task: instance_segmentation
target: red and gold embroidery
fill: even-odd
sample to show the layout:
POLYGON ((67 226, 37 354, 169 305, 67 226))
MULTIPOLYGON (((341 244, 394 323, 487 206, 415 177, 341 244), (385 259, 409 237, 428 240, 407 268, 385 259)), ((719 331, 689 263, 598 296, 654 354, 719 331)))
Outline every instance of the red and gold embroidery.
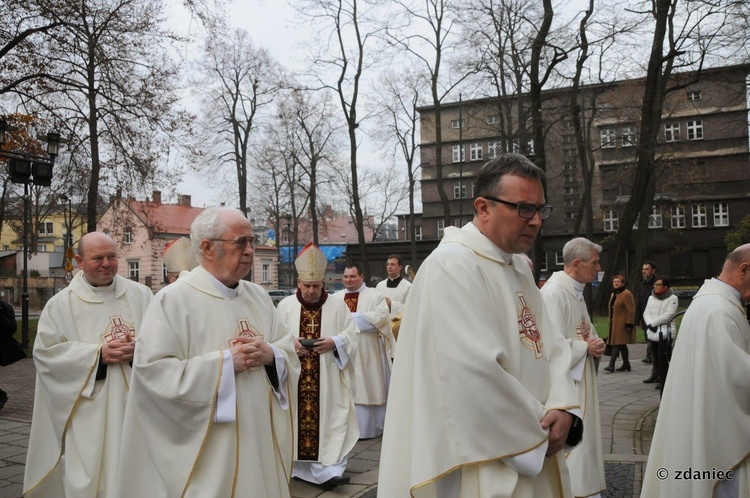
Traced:
POLYGON ((587 322, 586 323, 585 317, 581 316, 581 322, 576 328, 576 337, 583 340, 587 340, 591 334, 591 328, 587 322))
POLYGON ((357 291, 352 293, 345 293, 344 300, 348 307, 351 313, 353 313, 357 311, 358 302, 359 294, 357 291))
POLYGON ((116 340, 125 338, 129 336, 134 338, 135 334, 135 329, 133 325, 127 322, 125 322, 121 315, 110 317, 110 322, 105 333, 101 337, 106 343, 116 340))
MULTIPOLYGON (((298 393, 298 460, 319 461, 320 415, 320 355, 308 349, 308 354, 301 357, 301 370, 298 393)), ((308 310, 302 307, 300 317, 299 338, 316 339, 320 338, 320 329, 322 310, 308 310)))
POLYGON ((540 333, 536 323, 536 319, 532 311, 527 304, 523 293, 517 291, 518 300, 518 323, 520 327, 519 333, 520 339, 524 346, 534 352, 536 358, 538 359, 543 357, 542 349, 543 345, 540 333))

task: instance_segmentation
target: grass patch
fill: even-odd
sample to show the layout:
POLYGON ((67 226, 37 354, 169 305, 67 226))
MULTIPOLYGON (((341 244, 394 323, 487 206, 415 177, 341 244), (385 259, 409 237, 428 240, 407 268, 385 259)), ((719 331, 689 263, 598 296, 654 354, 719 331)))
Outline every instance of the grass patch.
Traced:
MULTIPOLYGON (((592 321, 600 338, 607 339, 609 332, 609 321, 608 316, 593 316, 592 321)), ((638 327, 637 326, 636 337, 636 343, 646 343, 645 331, 638 327)), ((676 319, 678 329, 684 314, 676 319)), ((683 311, 687 308, 683 307, 678 308, 678 312, 683 311)))

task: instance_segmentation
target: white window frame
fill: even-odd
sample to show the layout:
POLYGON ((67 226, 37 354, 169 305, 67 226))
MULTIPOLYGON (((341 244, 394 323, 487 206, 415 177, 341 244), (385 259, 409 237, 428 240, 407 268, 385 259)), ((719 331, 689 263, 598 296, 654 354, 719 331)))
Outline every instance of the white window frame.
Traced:
POLYGON ((561 136, 561 143, 564 144, 571 144, 575 143, 575 135, 573 134, 566 134, 561 136))
POLYGON ((471 143, 470 146, 470 160, 473 161, 482 160, 483 156, 483 148, 481 143, 471 143))
POLYGON ((140 275, 140 263, 138 259, 134 261, 127 261, 128 267, 128 278, 132 280, 135 278, 135 281, 139 281, 140 275))
POLYGON ((616 148, 616 132, 614 128, 606 128, 600 130, 600 142, 601 148, 616 148))
POLYGON ((725 227, 729 226, 729 207, 728 203, 724 202, 718 202, 713 204, 713 223, 715 227, 725 227))
POLYGON ((576 175, 571 173, 564 173, 563 176, 563 181, 568 183, 577 181, 576 180, 576 175))
POLYGON ((631 147, 636 146, 637 142, 637 129, 635 125, 623 126, 621 131, 622 135, 621 138, 622 143, 622 147, 631 147))
POLYGON ((561 250, 555 252, 555 261, 557 266, 564 266, 564 264, 563 251, 561 250))
POLYGON ((694 90, 692 91, 688 91, 687 94, 687 100, 690 101, 697 101, 702 100, 702 94, 700 90, 694 90))
POLYGON ((577 219, 577 213, 574 211, 569 211, 565 212, 565 219, 572 220, 573 220, 577 219))
POLYGON ((461 145, 452 145, 452 162, 457 163, 465 161, 465 146, 461 145), (460 152, 460 158, 459 155, 459 150, 460 152))
POLYGON ((271 281, 271 264, 266 262, 262 262, 264 263, 261 263, 261 279, 262 283, 270 283, 271 281))
POLYGON ((563 150, 563 157, 568 158, 578 158, 578 154, 576 149, 568 148, 564 149, 563 150))
POLYGON ((535 154, 535 144, 534 139, 530 139, 527 143, 527 155, 530 156, 534 156, 535 154))
POLYGON ((702 228, 707 227, 707 211, 706 204, 694 204, 691 206, 692 222, 692 228, 702 228))
POLYGON ((488 146, 488 159, 493 159, 497 157, 501 154, 501 141, 497 140, 492 140, 494 141, 489 141, 488 146))
POLYGON ((541 256, 541 266, 540 271, 547 271, 548 269, 548 262, 547 253, 543 252, 541 256))
POLYGON ((574 187, 569 186, 567 187, 563 187, 563 190, 564 194, 575 194, 575 190, 574 187))
POLYGON ((568 171, 577 170, 578 168, 578 164, 574 162, 569 161, 565 161, 563 165, 563 169, 564 171, 568 171))
POLYGON ((132 244, 133 240, 133 235, 132 228, 128 227, 124 229, 123 234, 123 244, 132 244))
POLYGON ((415 226, 415 240, 419 241, 423 239, 422 228, 422 226, 415 226))
POLYGON ((648 226, 649 229, 659 228, 663 228, 663 220, 661 208, 656 206, 652 206, 652 211, 649 217, 648 226))
POLYGON ((703 120, 688 120, 687 123, 687 140, 703 140, 703 120))
POLYGON ((680 123, 678 122, 676 123, 669 123, 664 125, 664 130, 665 142, 669 143, 678 142, 680 141, 680 123))
POLYGON ((467 199, 467 189, 466 182, 456 181, 454 184, 453 199, 460 199, 458 198, 467 199))
POLYGON ((459 129, 464 127, 465 123, 463 119, 454 119, 456 120, 451 120, 451 128, 454 129, 459 129))
POLYGON ((438 239, 442 239, 444 235, 444 230, 445 228, 444 223, 444 219, 438 219, 437 222, 437 235, 438 239))
POLYGON ((671 228, 676 229, 682 229, 686 228, 686 216, 685 207, 681 205, 671 207, 671 228))
POLYGON ((619 228, 619 212, 615 209, 609 209, 604 211, 603 219, 604 229, 605 232, 616 232, 619 228))
POLYGON ((490 115, 485 118, 485 122, 489 125, 498 124, 500 124, 500 116, 498 115, 490 115))
POLYGON ((47 248, 45 244, 39 244, 38 246, 37 244, 36 250, 37 252, 42 253, 47 252, 47 248))
POLYGON ((40 222, 38 226, 38 235, 40 236, 53 235, 54 233, 54 223, 52 222, 40 222))

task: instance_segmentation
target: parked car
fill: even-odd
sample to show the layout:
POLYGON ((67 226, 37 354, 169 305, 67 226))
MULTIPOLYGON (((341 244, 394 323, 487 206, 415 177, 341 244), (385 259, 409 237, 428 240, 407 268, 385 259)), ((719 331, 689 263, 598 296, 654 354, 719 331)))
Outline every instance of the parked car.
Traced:
POLYGON ((274 306, 278 306, 278 303, 285 298, 293 294, 294 294, 294 290, 286 289, 273 289, 267 291, 272 300, 274 306))

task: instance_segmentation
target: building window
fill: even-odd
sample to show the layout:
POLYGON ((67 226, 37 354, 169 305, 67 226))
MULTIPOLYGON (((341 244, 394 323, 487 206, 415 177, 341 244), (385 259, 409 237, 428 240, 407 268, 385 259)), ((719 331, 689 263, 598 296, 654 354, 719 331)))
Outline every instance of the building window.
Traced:
POLYGON ((663 224, 661 209, 653 205, 651 214, 649 217, 648 228, 662 228, 663 224))
POLYGON ((459 129, 464 127, 464 120, 460 120, 456 119, 458 120, 451 120, 451 128, 455 129, 459 129))
POLYGON ((577 213, 574 211, 568 211, 570 212, 565 212, 565 219, 572 220, 576 219, 577 217, 577 213))
POLYGON ((574 120, 572 119, 565 119, 562 124, 563 129, 566 130, 570 130, 574 129, 574 120))
POLYGON ((163 261, 162 264, 162 282, 166 283, 167 282, 168 282, 167 274, 168 274, 166 266, 163 261))
POLYGON ((496 124, 500 124, 500 116, 498 115, 493 115, 491 116, 487 116, 485 119, 486 123, 490 125, 496 124))
POLYGON ((564 183, 565 182, 567 183, 574 182, 577 175, 569 173, 565 173, 563 176, 564 183))
POLYGON ((418 240, 422 240, 423 237, 422 232, 422 226, 416 226, 415 229, 415 240, 420 241, 418 240))
POLYGON ((497 157, 501 154, 501 141, 490 141, 488 144, 488 159, 493 159, 497 157))
POLYGON ((701 93, 700 89, 695 91, 688 91, 687 94, 687 100, 690 101, 696 101, 701 100, 701 93))
POLYGON ((437 237, 442 240, 444 233, 444 227, 445 229, 444 223, 444 219, 441 219, 437 220, 437 237))
POLYGON ((46 245, 37 245, 36 250, 36 252, 42 253, 47 251, 46 245))
POLYGON ((128 276, 131 280, 138 281, 139 279, 139 261, 128 261, 128 276))
POLYGON ((53 223, 51 222, 42 222, 40 223, 39 224, 38 231, 38 235, 43 236, 48 235, 52 235, 54 232, 53 227, 53 223))
POLYGON ((622 128, 622 147, 631 147, 636 145, 637 141, 637 131, 635 126, 626 126, 622 128))
POLYGON ((680 139, 680 123, 670 123, 664 125, 665 142, 678 142, 680 139))
POLYGON ((547 255, 544 251, 541 255, 541 266, 540 271, 546 271, 548 270, 547 255))
POLYGON ((555 252, 556 265, 559 266, 564 266, 563 251, 561 250, 555 252))
POLYGON ((564 187, 563 190, 564 194, 574 194, 575 192, 575 187, 564 187))
POLYGON ((687 122, 687 140, 699 140, 703 139, 703 120, 692 120, 687 122))
POLYGON ((605 210, 603 219, 604 223, 604 230, 607 232, 613 232, 619 230, 619 220, 617 211, 613 209, 605 210))
POLYGON ((600 142, 602 148, 614 148, 616 145, 616 137, 614 129, 602 129, 600 132, 600 142))
POLYGON ((3 245, 3 250, 6 251, 10 250, 10 246, 6 244, 3 245))
POLYGON ((706 204, 693 204, 692 207, 692 224, 693 228, 707 227, 707 219, 706 204))
POLYGON ((577 170, 578 166, 576 162, 569 161, 565 161, 563 165, 563 170, 577 170))
POLYGON ((454 182, 454 199, 458 199, 461 198, 465 199, 467 197, 466 195, 467 191, 465 182, 454 182))
POLYGON ((564 206, 567 207, 572 207, 577 206, 577 202, 576 199, 565 199, 564 202, 564 206))
POLYGON ((533 139, 532 139, 527 142, 527 155, 530 156, 534 156, 535 154, 535 144, 533 139))
POLYGON ((126 244, 131 244, 132 242, 132 229, 130 228, 125 228, 123 235, 123 243, 126 244))
POLYGON ((478 160, 482 160, 483 156, 482 143, 474 143, 470 145, 470 160, 474 161, 478 160))
POLYGON ((686 227, 685 212, 684 206, 673 206, 671 209, 671 228, 676 229, 682 229, 686 227))
POLYGON ((713 207, 714 225, 716 227, 722 227, 729 226, 729 209, 727 203, 714 203, 713 207))
POLYGON ((563 156, 566 158, 576 158, 578 157, 576 149, 563 149, 563 156))
POLYGON ((453 163, 462 162, 465 160, 465 147, 460 145, 452 145, 452 159, 453 163))
POLYGON ((261 268, 261 277, 262 283, 270 283, 271 281, 270 275, 271 271, 271 267, 270 263, 262 263, 261 268))
POLYGON ((561 139, 563 144, 571 144, 575 143, 575 135, 569 134, 567 135, 562 135, 561 139))

